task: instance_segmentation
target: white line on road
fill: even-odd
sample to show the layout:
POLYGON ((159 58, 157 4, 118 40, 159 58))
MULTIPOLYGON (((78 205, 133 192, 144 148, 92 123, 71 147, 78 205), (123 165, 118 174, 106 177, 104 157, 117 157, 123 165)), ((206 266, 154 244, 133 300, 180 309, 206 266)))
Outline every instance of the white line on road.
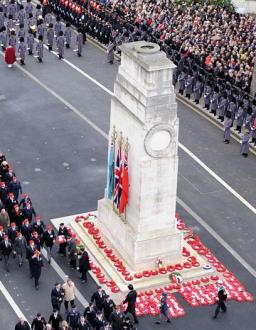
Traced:
MULTIPOLYGON (((51 261, 51 265, 52 267, 65 283, 66 279, 67 281, 67 276, 56 262, 52 257, 51 261)), ((77 299, 82 305, 83 307, 87 307, 89 303, 88 302, 84 297, 80 291, 76 288, 76 294, 75 294, 77 299)), ((45 249, 43 247, 42 251, 42 255, 47 259, 47 253, 45 249)))
POLYGON ((177 198, 177 203, 186 211, 204 228, 231 254, 248 272, 256 278, 256 270, 231 247, 214 229, 210 226, 196 213, 183 201, 178 197, 177 198))
POLYGON ((26 320, 27 320, 26 318, 19 307, 14 300, 10 294, 1 281, 0 282, 0 290, 12 308, 16 314, 19 318, 22 317, 26 320))

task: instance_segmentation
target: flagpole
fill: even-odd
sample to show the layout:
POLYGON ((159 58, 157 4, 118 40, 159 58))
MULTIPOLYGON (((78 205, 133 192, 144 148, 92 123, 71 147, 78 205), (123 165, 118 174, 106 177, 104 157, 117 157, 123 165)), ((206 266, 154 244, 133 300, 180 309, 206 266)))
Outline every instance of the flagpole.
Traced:
POLYGON ((117 135, 116 129, 114 124, 111 138, 113 142, 113 160, 114 166, 113 164, 113 168, 112 172, 113 170, 112 176, 113 174, 112 191, 112 197, 113 209, 114 207, 114 200, 113 196, 114 196, 115 178, 115 151, 117 135))
MULTIPOLYGON (((128 165, 128 152, 130 148, 130 145, 128 141, 128 137, 127 136, 126 141, 124 148, 125 154, 127 158, 127 167, 128 165)), ((126 221, 126 206, 125 208, 125 215, 124 213, 125 223, 126 221)))

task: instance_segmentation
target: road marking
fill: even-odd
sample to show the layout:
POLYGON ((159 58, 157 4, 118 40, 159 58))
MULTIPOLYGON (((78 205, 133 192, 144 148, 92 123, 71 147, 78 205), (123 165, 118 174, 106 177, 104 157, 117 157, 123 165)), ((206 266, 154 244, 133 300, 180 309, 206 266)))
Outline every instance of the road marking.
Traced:
POLYGON ((28 320, 27 319, 23 313, 10 294, 1 281, 0 282, 0 290, 12 308, 16 314, 19 318, 22 317, 26 320, 28 320))
MULTIPOLYGON (((64 282, 66 282, 68 276, 67 276, 56 262, 52 257, 51 260, 51 265, 52 267, 64 282)), ((80 291, 76 288, 76 293, 75 295, 77 299, 82 305, 83 307, 87 307, 89 304, 87 300, 84 297, 80 291)), ((44 247, 41 251, 43 256, 47 259, 47 253, 44 247)))
MULTIPOLYGON (((20 64, 14 63, 17 67, 34 81, 42 87, 48 92, 64 104, 77 115, 86 122, 96 131, 103 137, 108 140, 108 135, 98 126, 87 117, 83 114, 75 107, 50 88, 28 71, 19 65, 20 64)), ((251 204, 235 190, 225 181, 212 170, 204 163, 193 153, 179 141, 178 146, 186 153, 197 163, 217 181, 223 186, 232 194, 243 204, 255 214, 256 214, 256 208, 251 204)), ((114 94, 104 86, 104 90, 107 91, 110 95, 114 94)), ((95 79, 91 77, 91 81, 96 81, 95 79)), ((102 86, 99 82, 98 87, 102 86)), ((3 52, 0 52, 2 55, 3 57, 3 52)), ((90 75, 84 74, 88 77, 90 75)), ((78 68, 80 70, 77 72, 83 71, 78 68)), ((71 65, 76 67, 73 64, 71 65)))
MULTIPOLYGON (((13 64, 17 67, 31 79, 48 92, 56 98, 68 108, 72 111, 82 119, 90 126, 101 135, 106 139, 108 139, 108 135, 99 127, 91 121, 88 117, 83 114, 75 107, 50 88, 47 86, 40 80, 28 71, 19 65, 18 63, 13 64)), ((3 57, 4 55, 2 51, 1 50, 0 53, 3 57)))
POLYGON ((249 273, 256 278, 256 270, 242 257, 217 233, 214 229, 210 226, 196 213, 183 201, 177 196, 177 203, 195 219, 201 226, 205 229, 232 255, 249 273))

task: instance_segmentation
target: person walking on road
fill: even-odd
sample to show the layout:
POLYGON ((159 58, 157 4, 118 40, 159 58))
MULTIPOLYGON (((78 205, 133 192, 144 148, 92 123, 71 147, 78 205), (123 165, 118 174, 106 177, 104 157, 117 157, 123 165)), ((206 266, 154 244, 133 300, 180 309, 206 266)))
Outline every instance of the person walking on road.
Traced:
POLYGON ((217 306, 213 318, 216 319, 219 313, 220 309, 224 312, 228 311, 227 310, 225 303, 225 302, 227 298, 227 294, 224 285, 223 287, 223 283, 220 279, 218 282, 217 291, 218 297, 217 306))
POLYGON ((68 312, 68 305, 70 304, 72 306, 74 305, 75 299, 75 284, 68 278, 66 282, 62 285, 62 287, 64 291, 64 304, 66 312, 67 314, 68 312))
POLYGON ((123 302, 123 304, 127 303, 128 304, 126 309, 125 314, 130 313, 134 317, 134 321, 137 325, 139 323, 138 319, 136 315, 135 308, 137 297, 137 293, 132 284, 129 284, 128 286, 129 292, 126 297, 126 298, 123 302))
POLYGON ((81 255, 77 258, 79 258, 79 271, 81 274, 81 279, 82 283, 86 283, 87 281, 87 272, 91 269, 89 260, 89 256, 87 252, 83 249, 85 248, 81 248, 80 251, 81 251, 81 255))
POLYGON ((83 36, 81 28, 78 28, 78 33, 76 37, 76 42, 77 46, 78 50, 77 48, 77 53, 78 57, 81 57, 82 56, 83 46, 84 36, 83 36))
POLYGON ((44 318, 39 312, 33 320, 31 324, 31 329, 34 330, 44 330, 45 328, 46 322, 44 318))
POLYGON ((56 236, 51 224, 48 224, 47 229, 43 234, 42 239, 42 246, 44 243, 47 253, 47 257, 49 265, 51 262, 52 252, 52 248, 55 242, 55 240, 56 236))
POLYGON ((1 242, 0 247, 2 254, 2 255, 4 259, 4 263, 6 271, 9 272, 9 258, 12 251, 12 245, 8 237, 8 235, 4 235, 4 238, 1 242))
POLYGON ((60 311, 62 302, 63 302, 65 292, 64 294, 64 292, 63 288, 62 288, 60 283, 56 283, 54 288, 52 289, 51 294, 51 301, 53 309, 57 309, 55 310, 60 311))
POLYGON ((69 324, 72 329, 72 330, 76 330, 80 319, 80 313, 77 308, 75 304, 73 304, 71 308, 71 312, 70 310, 67 315, 67 320, 69 324))
POLYGON ((57 43, 56 41, 57 46, 57 50, 58 56, 60 60, 64 58, 64 48, 65 42, 63 34, 63 31, 60 31, 58 36, 57 39, 57 43))
POLYGON ((22 234, 21 232, 17 232, 17 236, 14 241, 14 248, 15 254, 16 254, 18 259, 19 267, 21 267, 23 263, 23 256, 26 251, 27 247, 27 243, 25 238, 22 234))
POLYGON ((34 253, 33 258, 32 256, 30 265, 31 269, 31 274, 34 279, 35 283, 35 287, 37 291, 39 288, 39 279, 41 275, 41 271, 43 264, 42 257, 41 259, 40 252, 36 250, 34 253))
POLYGON ((53 311, 51 315, 50 316, 49 321, 48 323, 52 326, 53 330, 59 330, 60 325, 62 321, 63 320, 61 315, 58 310, 54 309, 53 310, 53 311))
POLYGON ((246 158, 248 157, 249 149, 250 132, 248 129, 246 129, 242 138, 241 145, 241 150, 240 152, 243 157, 246 158))
POLYGON ((31 330, 31 329, 28 323, 24 318, 25 317, 20 317, 20 318, 19 322, 15 325, 15 330, 31 330))
POLYGON ((229 144, 230 142, 231 134, 232 120, 231 118, 227 118, 224 124, 224 142, 225 144, 229 144))
MULTIPOLYGON (((160 320, 163 315, 164 319, 165 318, 167 323, 171 323, 171 321, 169 317, 168 310, 167 298, 167 294, 166 292, 162 292, 162 294, 160 300, 160 309, 159 307, 160 315, 160 320)), ((159 321, 154 322, 157 324, 159 324, 161 323, 159 319, 159 321)))

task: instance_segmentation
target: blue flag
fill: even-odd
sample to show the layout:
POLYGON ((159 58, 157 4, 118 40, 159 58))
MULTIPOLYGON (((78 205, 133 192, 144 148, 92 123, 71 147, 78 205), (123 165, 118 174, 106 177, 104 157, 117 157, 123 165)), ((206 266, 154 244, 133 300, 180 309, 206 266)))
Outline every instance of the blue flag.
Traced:
POLYGON ((107 189, 107 197, 110 199, 112 199, 113 195, 114 177, 114 145, 112 141, 109 151, 108 160, 108 172, 107 189))

